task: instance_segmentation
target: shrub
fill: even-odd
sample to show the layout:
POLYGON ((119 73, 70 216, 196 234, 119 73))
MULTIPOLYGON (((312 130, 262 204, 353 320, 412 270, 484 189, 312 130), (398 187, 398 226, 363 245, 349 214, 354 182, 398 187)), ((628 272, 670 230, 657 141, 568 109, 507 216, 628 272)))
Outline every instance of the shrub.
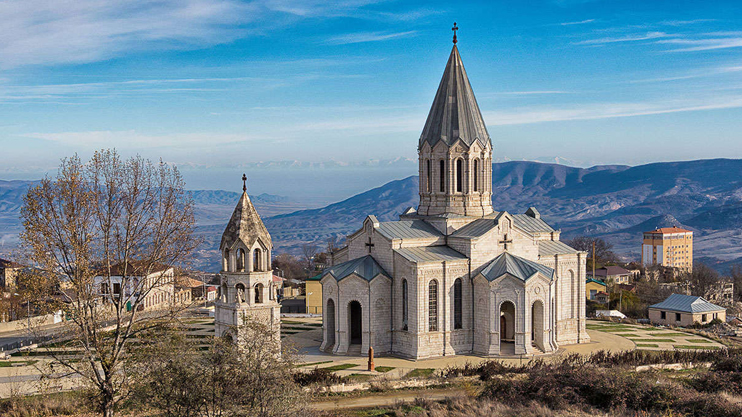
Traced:
POLYGON ((347 382, 347 378, 340 376, 325 368, 320 368, 316 367, 308 372, 298 372, 294 373, 294 381, 301 386, 306 386, 314 384, 328 386, 330 385, 343 383, 347 382))

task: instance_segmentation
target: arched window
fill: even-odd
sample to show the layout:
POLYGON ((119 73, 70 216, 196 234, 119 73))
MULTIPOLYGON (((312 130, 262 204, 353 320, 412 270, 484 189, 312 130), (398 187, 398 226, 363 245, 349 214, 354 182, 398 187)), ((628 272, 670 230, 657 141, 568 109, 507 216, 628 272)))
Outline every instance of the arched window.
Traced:
POLYGON ((475 192, 479 192, 478 182, 479 172, 478 161, 476 158, 473 162, 473 188, 475 192))
POLYGON ((253 271, 260 271, 261 269, 261 256, 262 252, 261 249, 257 248, 253 251, 253 271))
POLYGON ((426 192, 431 192, 431 179, 431 165, 430 160, 426 160, 426 192))
POLYGON ((439 181, 440 179, 440 192, 445 192, 445 162, 444 160, 440 160, 439 181))
POLYGON ((236 294, 235 295, 235 302, 242 303, 246 301, 245 296, 245 287, 242 283, 238 283, 235 287, 236 294))
POLYGON ((245 250, 241 248, 239 248, 236 253, 237 259, 236 258, 237 264, 237 271, 240 272, 244 272, 246 267, 245 264, 246 261, 245 250))
POLYGON ((461 278, 457 278, 454 283, 454 329, 462 329, 463 325, 462 312, 462 282, 461 278))
POLYGON ((430 281, 428 290, 429 292, 429 303, 428 307, 429 323, 429 332, 438 331, 438 300, 437 296, 438 290, 438 284, 436 280, 430 281))
POLYGON ((402 310, 403 330, 408 330, 408 285, 407 280, 402 280, 402 310))
POLYGON ((456 192, 462 192, 463 188, 463 160, 459 159, 456 162, 456 192))
POLYGON ((263 288, 264 288, 263 284, 257 283, 254 288, 255 293, 254 298, 254 302, 257 304, 263 303, 263 288))

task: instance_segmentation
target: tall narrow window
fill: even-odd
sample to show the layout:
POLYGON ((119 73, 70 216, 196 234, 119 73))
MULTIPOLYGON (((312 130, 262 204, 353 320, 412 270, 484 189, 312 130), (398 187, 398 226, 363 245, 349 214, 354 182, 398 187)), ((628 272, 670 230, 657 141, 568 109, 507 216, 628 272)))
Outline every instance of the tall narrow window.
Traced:
POLYGON ((408 285, 407 280, 402 280, 402 312, 403 326, 403 330, 408 330, 408 285))
POLYGON ((438 301, 437 294, 438 286, 436 280, 432 280, 429 284, 429 332, 438 331, 438 301))
POLYGON ((261 269, 261 261, 262 251, 259 249, 255 249, 253 253, 253 271, 260 271, 261 269))
POLYGON ((431 165, 430 160, 426 160, 426 192, 431 192, 431 180, 432 182, 431 173, 431 165))
POLYGON ((478 181, 479 177, 478 160, 475 159, 473 162, 473 188, 475 192, 479 192, 478 181))
POLYGON ((454 329, 462 329, 463 325, 462 312, 462 282, 461 278, 457 278, 454 283, 454 329))
POLYGON ((439 178, 440 180, 440 192, 445 192, 445 161, 441 159, 440 164, 439 178))
POLYGON ((463 160, 460 159, 456 161, 456 191, 458 192, 462 192, 463 186, 463 160))

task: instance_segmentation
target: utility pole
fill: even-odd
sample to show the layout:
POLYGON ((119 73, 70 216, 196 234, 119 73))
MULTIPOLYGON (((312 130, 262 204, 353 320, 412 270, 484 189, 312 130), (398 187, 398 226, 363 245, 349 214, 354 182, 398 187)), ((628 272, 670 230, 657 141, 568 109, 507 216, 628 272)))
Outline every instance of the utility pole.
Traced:
POLYGON ((595 240, 593 240, 592 245, 592 279, 596 279, 595 274, 596 254, 596 247, 595 240))

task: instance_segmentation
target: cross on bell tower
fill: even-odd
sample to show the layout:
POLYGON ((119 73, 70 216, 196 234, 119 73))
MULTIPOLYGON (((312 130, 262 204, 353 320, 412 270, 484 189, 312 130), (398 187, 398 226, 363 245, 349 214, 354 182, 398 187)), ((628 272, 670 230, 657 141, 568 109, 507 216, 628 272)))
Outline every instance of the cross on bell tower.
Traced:
POLYGON ((454 22, 452 30, 454 34, 453 37, 453 43, 454 45, 457 44, 457 37, 456 32, 459 28, 457 26, 456 22, 454 22))
POLYGON ((242 177, 243 185, 243 191, 246 191, 247 187, 246 189, 246 184, 247 178, 245 174, 243 173, 242 177))

